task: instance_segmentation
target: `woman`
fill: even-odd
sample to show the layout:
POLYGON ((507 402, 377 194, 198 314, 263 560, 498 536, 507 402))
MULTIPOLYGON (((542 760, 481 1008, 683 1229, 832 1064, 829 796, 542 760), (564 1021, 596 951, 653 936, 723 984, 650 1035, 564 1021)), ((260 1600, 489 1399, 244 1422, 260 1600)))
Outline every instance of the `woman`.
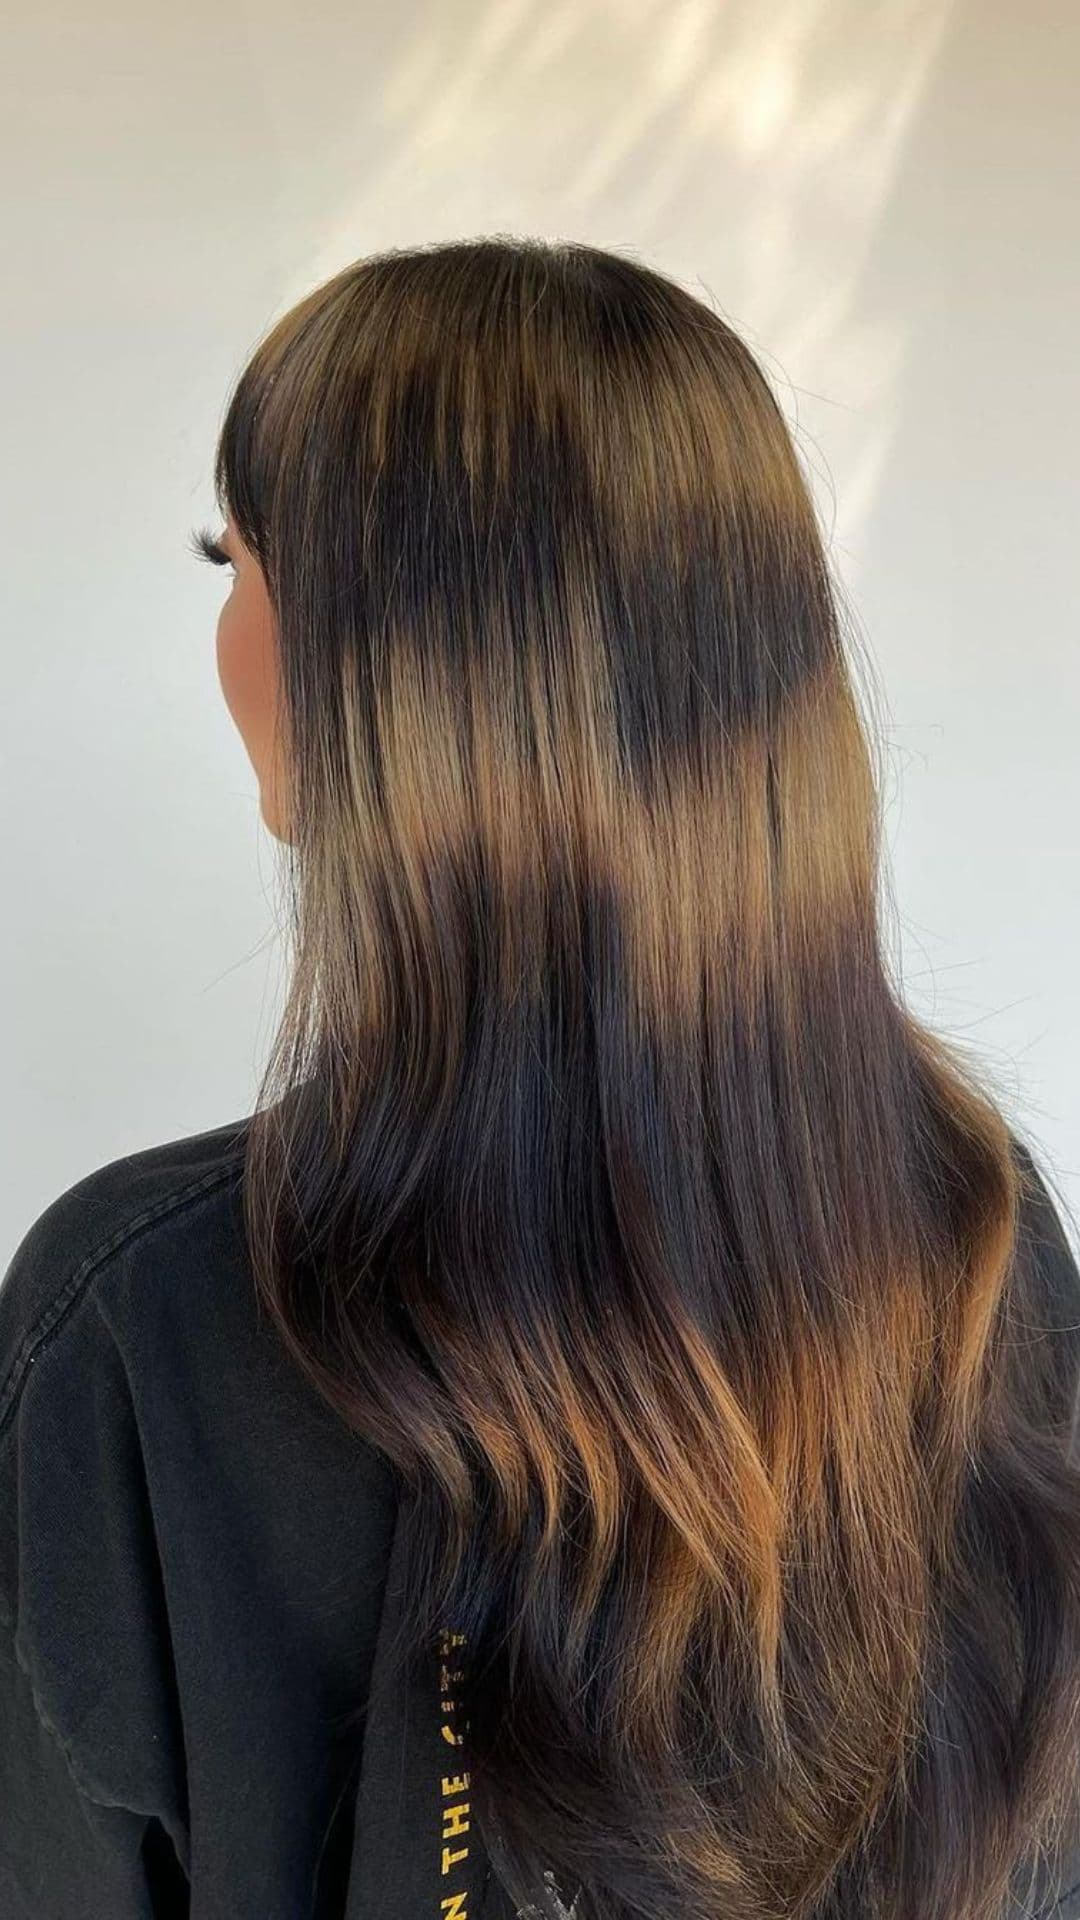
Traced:
POLYGON ((217 632, 220 677, 293 881, 295 954, 288 1002, 254 1114, 100 1167, 53 1203, 21 1243, 0 1296, 4 1774, 0 1876, 9 1916, 452 1919, 524 1913, 603 1920, 959 1920, 1080 1913, 1073 1845, 1080 1675, 1080 1481, 1072 1453, 1080 1277, 1038 1167, 975 1076, 905 1010, 878 941, 879 806, 819 527, 782 415, 748 349, 714 313, 656 271, 585 246, 488 239, 363 259, 305 297, 262 341, 232 394, 215 462, 224 529, 196 544, 234 573, 217 632))

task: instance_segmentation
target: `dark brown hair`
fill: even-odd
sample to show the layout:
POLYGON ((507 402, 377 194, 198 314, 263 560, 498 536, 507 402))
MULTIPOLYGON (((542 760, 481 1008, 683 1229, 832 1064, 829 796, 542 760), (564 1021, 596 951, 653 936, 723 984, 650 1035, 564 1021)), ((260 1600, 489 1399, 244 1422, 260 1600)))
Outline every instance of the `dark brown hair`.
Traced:
POLYGON ((546 1908, 545 1870, 588 1920, 979 1920, 996 1913, 1017 1858, 1056 1831, 1076 1764, 1071 1745, 1080 1690, 1080 1484, 1067 1452, 1074 1347, 1040 1340, 1046 1308, 1021 1205, 1039 1183, 976 1069, 907 1011, 881 952, 879 791, 844 649, 838 597, 804 474, 780 409, 751 353, 719 315, 663 275, 615 252, 498 237, 361 259, 304 297, 261 341, 232 394, 217 453, 217 493, 263 566, 277 615, 288 756, 294 963, 287 1006, 251 1126, 244 1192, 259 1298, 317 1391, 397 1466, 409 1515, 408 1642, 419 1659, 447 1620, 465 1634, 472 1807, 520 1898, 546 1908))

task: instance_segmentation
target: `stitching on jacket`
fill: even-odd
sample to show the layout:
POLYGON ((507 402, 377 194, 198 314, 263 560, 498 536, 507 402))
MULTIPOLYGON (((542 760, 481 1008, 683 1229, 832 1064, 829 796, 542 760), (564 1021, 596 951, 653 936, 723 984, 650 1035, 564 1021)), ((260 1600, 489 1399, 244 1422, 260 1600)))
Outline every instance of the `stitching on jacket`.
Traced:
POLYGON ((236 1165, 216 1167, 193 1182, 163 1197, 117 1229, 110 1238, 87 1254, 32 1328, 28 1330, 0 1392, 0 1437, 4 1431, 14 1411, 29 1366, 48 1339, 54 1336, 96 1272, 109 1258, 159 1220, 193 1203, 202 1196, 236 1177, 236 1165))

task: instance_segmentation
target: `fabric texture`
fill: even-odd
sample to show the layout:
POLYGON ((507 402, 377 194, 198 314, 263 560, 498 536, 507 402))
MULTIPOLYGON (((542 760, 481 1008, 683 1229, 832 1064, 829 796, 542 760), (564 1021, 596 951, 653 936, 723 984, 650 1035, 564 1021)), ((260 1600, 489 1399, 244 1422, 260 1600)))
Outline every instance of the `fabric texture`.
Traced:
MULTIPOLYGON (((467 1741, 454 1713, 455 1642, 448 1636, 423 1670, 398 1670, 403 1497, 389 1464, 324 1406, 258 1313, 242 1232, 239 1179, 246 1120, 126 1155, 90 1173, 49 1205, 21 1240, 0 1287, 0 1916, 14 1920, 515 1920, 470 1816, 467 1741)), ((1068 1405, 1080 1370, 1080 1276, 1045 1188, 1025 1227, 1038 1251, 1047 1365, 1068 1405)), ((1012 1910, 1012 1920, 1080 1920, 1080 1850, 1037 1879, 1012 1910)))

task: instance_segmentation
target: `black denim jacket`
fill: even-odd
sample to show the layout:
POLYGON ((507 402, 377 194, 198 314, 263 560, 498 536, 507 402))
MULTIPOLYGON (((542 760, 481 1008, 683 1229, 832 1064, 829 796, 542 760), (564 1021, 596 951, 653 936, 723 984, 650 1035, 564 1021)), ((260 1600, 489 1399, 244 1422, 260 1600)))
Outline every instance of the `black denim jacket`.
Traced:
MULTIPOLYGON (((256 1312, 238 1205, 244 1120, 128 1155, 94 1171, 57 1198, 23 1236, 0 1287, 0 1917, 7 1920, 514 1920, 469 1815, 467 1749, 453 1713, 453 1644, 429 1673, 400 1674, 393 1656, 401 1546, 399 1490, 388 1464, 322 1405, 256 1312)), ((1064 1384, 1080 1376, 1080 1278, 1049 1198, 1034 1221, 1064 1384)), ((1064 1858, 1013 1908, 1014 1915, 1080 1916, 1079 1870, 1064 1858)))

